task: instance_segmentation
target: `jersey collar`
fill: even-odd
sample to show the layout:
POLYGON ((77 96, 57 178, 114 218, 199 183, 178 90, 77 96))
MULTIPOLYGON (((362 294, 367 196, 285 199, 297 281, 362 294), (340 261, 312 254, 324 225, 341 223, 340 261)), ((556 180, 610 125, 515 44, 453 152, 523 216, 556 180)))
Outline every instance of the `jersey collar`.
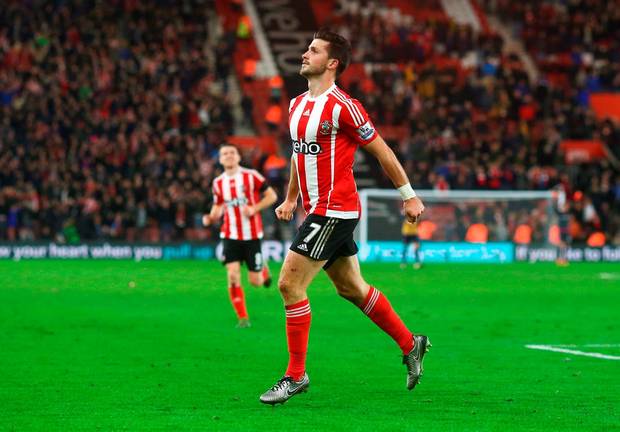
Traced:
POLYGON ((321 94, 318 96, 313 98, 309 96, 309 91, 307 94, 307 100, 312 102, 316 101, 330 93, 332 91, 336 88, 336 84, 335 83, 331 86, 321 94))

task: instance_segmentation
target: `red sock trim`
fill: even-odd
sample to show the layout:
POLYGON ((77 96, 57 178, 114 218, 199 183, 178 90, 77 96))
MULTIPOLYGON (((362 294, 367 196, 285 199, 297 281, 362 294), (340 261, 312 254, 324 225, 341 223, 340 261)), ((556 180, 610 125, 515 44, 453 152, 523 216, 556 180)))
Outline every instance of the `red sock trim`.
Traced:
POLYGON ((290 318, 302 316, 310 313, 310 307, 308 299, 305 299, 297 303, 291 305, 285 306, 285 312, 287 319, 290 318))
POLYGON ((376 303, 378 296, 380 293, 377 289, 372 286, 370 286, 366 297, 360 308, 366 315, 373 308, 376 303))
POLYGON ((404 354, 409 353, 413 348, 413 335, 408 329, 393 308, 388 300, 382 292, 371 286, 368 294, 364 302, 360 305, 360 309, 378 326, 391 337, 399 346, 404 354))

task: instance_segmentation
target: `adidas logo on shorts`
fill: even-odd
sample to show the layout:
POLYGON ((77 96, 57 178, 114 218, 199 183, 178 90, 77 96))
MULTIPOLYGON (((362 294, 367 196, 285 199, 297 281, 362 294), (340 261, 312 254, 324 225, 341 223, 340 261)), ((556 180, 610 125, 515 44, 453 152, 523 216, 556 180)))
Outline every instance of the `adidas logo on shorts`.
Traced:
POLYGON ((303 251, 308 252, 308 248, 306 243, 301 243, 301 244, 297 246, 297 248, 303 251))

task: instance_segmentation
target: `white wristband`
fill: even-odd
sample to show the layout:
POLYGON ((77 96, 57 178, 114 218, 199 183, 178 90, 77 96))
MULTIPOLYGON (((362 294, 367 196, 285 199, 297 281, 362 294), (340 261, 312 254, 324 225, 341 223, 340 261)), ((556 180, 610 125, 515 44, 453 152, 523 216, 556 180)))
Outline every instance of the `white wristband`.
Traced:
POLYGON ((414 198, 417 196, 415 192, 412 188, 409 182, 406 184, 398 188, 399 193, 400 192, 402 200, 404 201, 409 199, 414 198))

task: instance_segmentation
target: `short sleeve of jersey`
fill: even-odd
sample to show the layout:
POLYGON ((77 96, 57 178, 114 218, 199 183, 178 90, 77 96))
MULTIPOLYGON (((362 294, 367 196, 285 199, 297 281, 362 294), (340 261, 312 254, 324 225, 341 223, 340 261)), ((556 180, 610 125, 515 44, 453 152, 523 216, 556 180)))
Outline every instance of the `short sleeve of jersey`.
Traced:
POLYGON ((253 178, 254 185, 254 189, 262 192, 268 186, 265 177, 261 175, 258 171, 252 169, 251 174, 253 178))
POLYGON ((222 193, 218 186, 218 185, 216 180, 213 184, 212 188, 213 196, 213 201, 215 205, 220 205, 224 203, 224 201, 222 193))
POLYGON ((375 127, 371 121, 366 111, 358 100, 354 99, 342 100, 342 107, 339 122, 339 127, 349 136, 360 145, 363 146, 373 141, 379 135, 375 127))

